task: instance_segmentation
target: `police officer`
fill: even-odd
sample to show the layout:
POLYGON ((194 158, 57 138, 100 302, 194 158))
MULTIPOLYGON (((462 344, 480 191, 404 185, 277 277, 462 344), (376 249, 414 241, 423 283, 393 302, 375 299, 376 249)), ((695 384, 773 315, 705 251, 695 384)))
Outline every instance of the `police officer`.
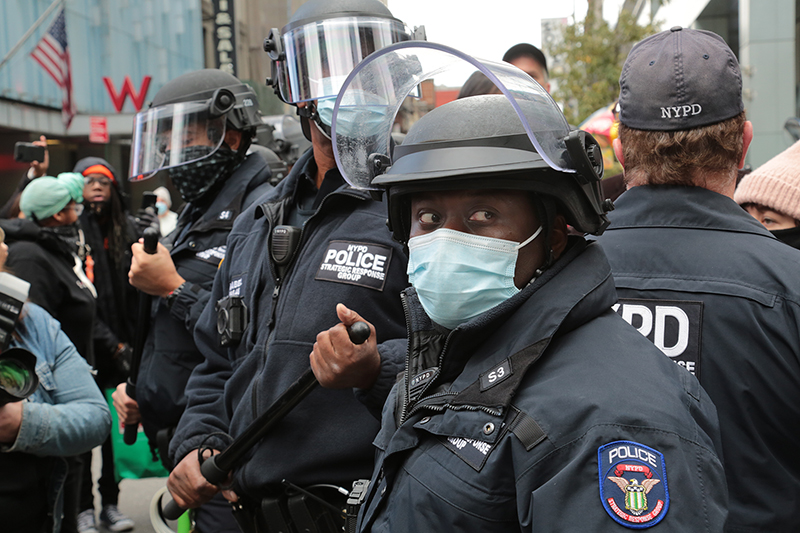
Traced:
POLYGON ((676 362, 697 376, 718 408, 731 509, 725 531, 800 531, 800 516, 795 509, 800 493, 800 431, 800 405, 796 400, 800 375, 800 283, 797 273, 800 253, 777 240, 733 200, 737 171, 741 167, 754 131, 744 114, 741 74, 735 56, 722 38, 710 32, 676 27, 641 41, 633 47, 620 77, 620 135, 613 147, 624 169, 628 190, 621 195, 608 232, 599 240, 608 254, 620 298, 618 311, 676 362))
MULTIPOLYGON (((413 287, 402 292, 409 337, 406 370, 384 406, 381 432, 376 436, 377 460, 359 518, 358 531, 615 531, 659 525, 664 531, 721 531, 726 512, 724 473, 716 451, 718 432, 713 405, 695 378, 669 361, 610 309, 616 298, 607 260, 598 245, 568 234, 567 224, 585 233, 601 233, 607 225, 599 182, 603 167, 598 144, 586 133, 572 130, 542 87, 523 75, 499 64, 485 65, 510 92, 460 99, 430 111, 411 128, 402 146, 341 165, 346 179, 386 189, 392 235, 409 247, 409 278, 413 287)), ((404 42, 371 56, 337 98, 355 105, 347 122, 359 123, 358 103, 385 93, 386 87, 402 87, 386 107, 396 110, 407 94, 428 73, 438 73, 455 58, 443 48, 441 61, 420 59, 431 53, 404 42), (404 85, 398 73, 413 60, 423 74, 404 85)), ((335 121, 337 151, 350 145, 380 146, 394 118, 390 113, 383 133, 371 138, 362 130, 344 128, 353 134, 342 140, 338 114, 335 121)), ((322 364, 336 355, 320 345, 311 356, 322 364)))
MULTIPOLYGON (((194 372, 186 390, 189 402, 170 451, 177 465, 167 484, 176 502, 183 507, 196 507, 219 489, 205 482, 199 472, 197 448, 223 449, 237 436, 280 395, 309 366, 308 358, 318 333, 338 324, 350 325, 360 317, 348 307, 368 308, 375 315, 371 337, 360 347, 351 343, 346 334, 334 341, 342 354, 375 347, 384 355, 384 366, 364 370, 394 377, 401 368, 405 344, 402 325, 403 314, 397 295, 406 285, 406 259, 402 248, 385 229, 386 205, 373 200, 368 192, 347 187, 336 168, 329 134, 332 106, 339 86, 357 63, 374 50, 411 37, 409 30, 378 0, 311 0, 300 7, 280 33, 274 30, 269 44, 275 61, 273 75, 279 96, 296 107, 313 146, 295 163, 289 175, 238 220, 227 242, 227 256, 216 277, 211 301, 197 325, 195 339, 206 360, 194 372), (314 50, 305 50, 306 42, 315 42, 314 50)), ((281 481, 314 493, 318 497, 339 507, 354 480, 371 472, 373 453, 370 444, 379 427, 378 420, 347 391, 314 391, 256 446, 246 462, 234 472, 232 485, 250 525, 254 511, 265 510, 258 527, 303 527, 305 515, 317 515, 315 500, 281 481)), ((378 410, 389 389, 375 390, 363 382, 363 399, 378 410)))
MULTIPOLYGON (((153 255, 144 252, 142 244, 133 244, 133 259, 129 277, 132 286, 158 298, 146 343, 137 382, 138 408, 147 437, 169 469, 167 445, 186 405, 184 390, 191 371, 203 358, 193 342, 192 331, 210 296, 211 286, 219 263, 225 258, 227 237, 237 216, 258 197, 270 189, 268 165, 259 154, 245 155, 260 120, 256 95, 251 88, 230 74, 214 69, 206 69, 183 75, 165 84, 157 93, 149 109, 138 113, 135 119, 131 179, 145 179, 160 170, 167 170, 171 181, 187 204, 181 213, 175 230, 153 255)), ((201 512, 196 516, 201 531, 237 531, 226 504, 222 501, 221 514, 201 512)), ((122 383, 115 392, 115 402, 123 422, 136 422, 136 404, 125 395, 125 387, 122 383)))

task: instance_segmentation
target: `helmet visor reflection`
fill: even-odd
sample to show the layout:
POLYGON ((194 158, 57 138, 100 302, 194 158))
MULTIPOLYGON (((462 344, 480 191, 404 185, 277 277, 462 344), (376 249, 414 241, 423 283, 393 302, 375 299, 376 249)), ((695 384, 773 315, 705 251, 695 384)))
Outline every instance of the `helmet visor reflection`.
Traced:
POLYGON ((139 113, 135 117, 132 143, 130 181, 137 181, 149 178, 157 171, 183 165, 209 156, 221 146, 224 138, 226 126, 225 116, 209 118, 209 102, 183 102, 156 107, 139 113), (199 159, 196 155, 198 151, 185 149, 193 146, 207 146, 213 149, 199 159))
POLYGON ((278 62, 279 88, 282 99, 289 103, 294 103, 336 96, 342 84, 356 65, 373 52, 397 42, 406 41, 412 38, 408 29, 400 20, 375 17, 342 17, 309 23, 290 29, 281 35, 286 58, 278 62))
POLYGON ((557 105, 543 87, 521 70, 507 63, 499 63, 476 59, 457 50, 436 43, 413 41, 389 46, 372 55, 355 68, 343 85, 334 106, 332 136, 335 159, 344 179, 353 187, 366 189, 375 188, 371 182, 375 174, 373 164, 376 156, 387 163, 391 160, 390 140, 397 113, 407 97, 425 81, 431 79, 436 83, 451 86, 463 84, 477 69, 491 80, 512 106, 535 150, 550 167, 558 171, 570 173, 575 172, 569 159, 564 138, 569 134, 569 126, 557 105))

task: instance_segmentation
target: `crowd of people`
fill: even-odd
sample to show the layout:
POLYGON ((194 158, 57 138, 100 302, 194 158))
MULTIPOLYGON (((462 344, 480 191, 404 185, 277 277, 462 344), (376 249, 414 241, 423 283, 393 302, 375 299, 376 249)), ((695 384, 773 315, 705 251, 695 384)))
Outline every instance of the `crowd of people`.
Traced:
POLYGON ((69 172, 51 173, 49 158, 33 163, 0 213, 0 308, 17 313, 0 324, 0 388, 13 394, 20 348, 35 357, 35 388, 0 405, 0 504, 11 531, 89 533, 132 530, 135 523, 120 511, 109 407, 100 391, 110 388, 120 423, 142 426, 152 453, 170 472, 167 484, 174 506, 190 510, 192 529, 198 533, 492 531, 610 531, 658 526, 659 531, 798 532, 800 345, 800 141, 741 178, 754 127, 746 119, 738 60, 715 33, 676 27, 635 43, 621 72, 615 154, 625 171, 611 186, 604 182, 601 149, 592 136, 570 126, 552 99, 545 55, 531 44, 516 44, 498 63, 471 59, 423 39, 377 0, 308 0, 266 42, 275 93, 296 111, 311 146, 279 181, 253 143, 261 118, 255 91, 230 74, 214 69, 189 72, 165 84, 135 120, 130 180, 145 180, 165 169, 184 206, 175 213, 168 189, 157 187, 155 208, 130 213, 124 175, 102 158, 84 157, 69 172), (456 100, 429 111, 401 139, 393 137, 396 112, 420 81, 466 64, 475 69, 456 100), (274 417, 263 439, 248 436, 302 382, 304 394, 274 417), (205 465, 242 446, 248 445, 214 484, 205 465), (94 507, 91 449, 101 447, 100 509, 94 507), (146 249, 142 237, 152 227, 161 237, 155 250, 146 249), (151 302, 149 321, 136 322, 141 302, 151 302), (368 337, 357 340, 355 330, 366 324, 368 337))

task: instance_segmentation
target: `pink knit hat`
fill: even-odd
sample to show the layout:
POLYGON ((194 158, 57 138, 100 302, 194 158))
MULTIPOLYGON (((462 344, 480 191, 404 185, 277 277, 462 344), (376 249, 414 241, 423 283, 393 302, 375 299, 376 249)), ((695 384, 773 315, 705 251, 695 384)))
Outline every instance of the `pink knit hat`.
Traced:
POLYGON ((741 205, 752 203, 759 204, 773 210, 800 220, 800 140, 773 158, 742 179, 734 194, 734 200, 741 205))

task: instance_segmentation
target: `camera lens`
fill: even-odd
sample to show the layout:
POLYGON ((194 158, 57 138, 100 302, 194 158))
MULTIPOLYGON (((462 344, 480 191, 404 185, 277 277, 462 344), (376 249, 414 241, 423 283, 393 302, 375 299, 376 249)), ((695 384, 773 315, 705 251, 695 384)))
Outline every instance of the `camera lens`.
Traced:
POLYGON ((30 383, 30 374, 28 370, 16 360, 10 359, 2 359, 0 362, 0 387, 11 395, 19 397, 24 394, 30 383))

